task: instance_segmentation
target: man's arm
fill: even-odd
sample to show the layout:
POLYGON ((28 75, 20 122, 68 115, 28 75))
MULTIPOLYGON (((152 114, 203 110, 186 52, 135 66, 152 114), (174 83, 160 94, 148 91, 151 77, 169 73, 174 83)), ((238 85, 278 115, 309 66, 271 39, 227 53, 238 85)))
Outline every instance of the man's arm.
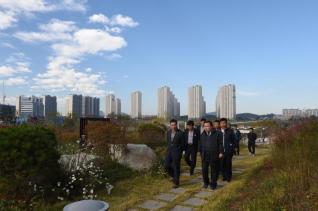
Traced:
POLYGON ((231 133, 230 140, 231 138, 230 143, 232 144, 233 148, 236 148, 234 149, 238 148, 237 144, 238 146, 238 138, 233 130, 232 132, 231 130, 231 133))
POLYGON ((223 142, 223 137, 222 133, 218 133, 217 139, 219 139, 217 141, 219 149, 219 158, 222 158, 224 153, 223 142))

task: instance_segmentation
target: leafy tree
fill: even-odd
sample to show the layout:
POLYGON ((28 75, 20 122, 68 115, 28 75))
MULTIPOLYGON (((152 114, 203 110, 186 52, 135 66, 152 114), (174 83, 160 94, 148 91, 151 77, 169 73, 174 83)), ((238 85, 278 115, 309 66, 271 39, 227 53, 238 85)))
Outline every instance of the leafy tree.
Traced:
POLYGON ((0 128, 0 198, 12 199, 29 200, 36 196, 47 197, 50 189, 57 180, 60 174, 60 168, 58 162, 60 156, 57 149, 57 142, 54 134, 51 130, 41 127, 32 127, 23 125, 18 127, 4 128, 0 128))

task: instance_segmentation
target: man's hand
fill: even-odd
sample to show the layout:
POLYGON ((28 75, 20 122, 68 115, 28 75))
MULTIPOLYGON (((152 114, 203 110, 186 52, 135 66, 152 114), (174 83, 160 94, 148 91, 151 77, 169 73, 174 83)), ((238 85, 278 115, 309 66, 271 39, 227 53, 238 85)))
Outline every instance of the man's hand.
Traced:
POLYGON ((221 152, 219 155, 220 160, 222 157, 223 159, 223 154, 221 152))

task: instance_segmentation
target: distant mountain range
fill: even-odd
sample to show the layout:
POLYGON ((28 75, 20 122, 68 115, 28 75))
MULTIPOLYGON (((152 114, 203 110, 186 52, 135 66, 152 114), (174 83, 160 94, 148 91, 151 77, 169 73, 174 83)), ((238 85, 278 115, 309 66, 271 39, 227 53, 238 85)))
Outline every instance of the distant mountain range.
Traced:
POLYGON ((241 113, 236 115, 236 120, 240 121, 253 120, 260 120, 273 119, 275 115, 275 114, 258 115, 257 114, 247 113, 241 113))
MULTIPOLYGON (((236 115, 236 120, 239 121, 251 121, 260 120, 273 119, 275 115, 275 114, 257 115, 258 114, 248 113, 241 113, 236 115)), ((216 119, 216 112, 208 112, 205 117, 208 119, 216 119)), ((183 119, 187 119, 187 117, 186 115, 181 117, 183 119)))

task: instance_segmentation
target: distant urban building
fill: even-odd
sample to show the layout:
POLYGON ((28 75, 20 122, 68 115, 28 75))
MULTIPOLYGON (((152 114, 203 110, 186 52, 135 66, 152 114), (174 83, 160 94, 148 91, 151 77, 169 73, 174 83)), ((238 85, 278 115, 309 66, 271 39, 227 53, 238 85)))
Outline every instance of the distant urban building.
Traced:
POLYGON ((23 118, 33 117, 38 118, 43 118, 44 116, 44 108, 43 99, 39 97, 31 96, 32 97, 27 97, 22 95, 22 96, 17 97, 16 109, 17 115, 18 117, 23 118))
POLYGON ((67 97, 66 102, 66 111, 67 115, 78 118, 82 116, 82 103, 83 99, 82 95, 71 95, 67 97))
POLYGON ((165 86, 158 89, 158 116, 159 118, 168 119, 178 117, 180 116, 180 104, 173 93, 172 92, 169 87, 165 86))
POLYGON ((11 121, 15 119, 16 111, 16 106, 0 104, 0 120, 4 122, 11 121))
POLYGON ((99 116, 100 102, 99 98, 87 96, 83 96, 82 101, 82 116, 89 117, 97 117, 99 116))
POLYGON ((204 100, 204 98, 202 94, 202 88, 200 85, 196 85, 189 88, 188 89, 188 118, 191 119, 198 119, 204 116, 206 111, 206 104, 204 100))
POLYGON ((216 114, 218 118, 221 118, 236 119, 236 90, 235 85, 229 84, 231 85, 226 85, 221 87, 218 91, 216 99, 216 114))
POLYGON ((110 115, 115 114, 116 110, 116 104, 115 95, 111 94, 110 94, 106 96, 105 109, 105 115, 106 117, 110 115))
POLYGON ((302 111, 299 109, 283 109, 282 113, 284 118, 300 117, 302 116, 302 111))
POLYGON ((142 93, 140 91, 136 91, 131 94, 131 118, 135 118, 139 119, 142 118, 142 93))
POLYGON ((306 109, 302 112, 304 112, 304 115, 308 117, 313 116, 318 117, 318 109, 306 109))
POLYGON ((44 110, 44 116, 46 121, 54 121, 56 117, 57 113, 57 100, 56 96, 45 95, 43 98, 44 110))
POLYGON ((116 100, 116 106, 115 104, 116 109, 115 107, 115 114, 118 115, 116 116, 121 115, 121 101, 118 97, 116 100))
POLYGON ((295 109, 291 108, 293 109, 283 109, 282 112, 283 118, 287 119, 296 117, 309 117, 314 116, 318 117, 318 109, 302 109, 304 110, 299 109, 295 109))

